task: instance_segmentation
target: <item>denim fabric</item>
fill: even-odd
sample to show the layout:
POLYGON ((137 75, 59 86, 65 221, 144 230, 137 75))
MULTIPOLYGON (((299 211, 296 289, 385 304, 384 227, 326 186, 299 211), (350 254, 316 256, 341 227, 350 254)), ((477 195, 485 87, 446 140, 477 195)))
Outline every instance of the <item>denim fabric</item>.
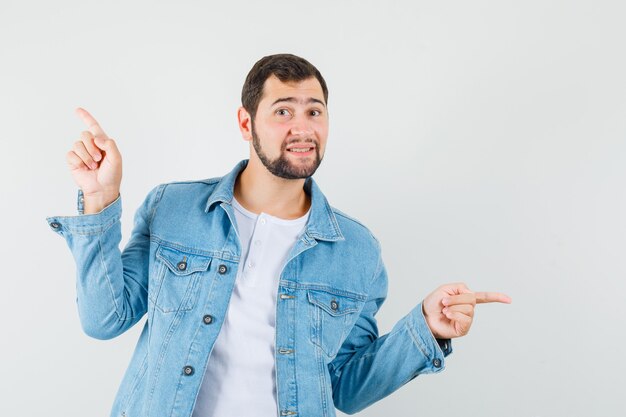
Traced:
MULTIPOLYGON (((111 416, 155 416, 187 417, 191 415, 210 354, 226 313, 234 283, 241 251, 232 204, 234 182, 249 160, 242 160, 225 177, 161 184, 151 190, 135 214, 132 235, 121 253, 121 196, 98 213, 74 216, 54 216, 46 218, 52 230, 64 237, 75 259, 77 270, 77 306, 85 334, 98 339, 110 339, 122 334, 147 314, 146 321, 112 407, 111 416)), ((388 332, 380 337, 375 316, 386 298, 388 280, 378 241, 365 226, 330 205, 312 178, 307 178, 304 188, 311 197, 311 213, 302 238, 296 242, 280 275, 276 309, 275 355, 279 416, 326 417, 335 416, 335 408, 349 414, 355 413, 390 394, 418 375, 442 371, 445 358, 452 350, 449 340, 439 341, 433 337, 425 321, 420 302, 388 332)))

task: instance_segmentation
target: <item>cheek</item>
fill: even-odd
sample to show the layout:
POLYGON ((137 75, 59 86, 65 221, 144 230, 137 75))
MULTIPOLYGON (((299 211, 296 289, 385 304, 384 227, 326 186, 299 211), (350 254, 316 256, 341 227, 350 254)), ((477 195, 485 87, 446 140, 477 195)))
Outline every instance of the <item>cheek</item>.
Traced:
POLYGON ((327 132, 320 132, 320 135, 319 133, 318 138, 320 138, 319 145, 322 150, 324 150, 326 146, 327 142, 327 132))

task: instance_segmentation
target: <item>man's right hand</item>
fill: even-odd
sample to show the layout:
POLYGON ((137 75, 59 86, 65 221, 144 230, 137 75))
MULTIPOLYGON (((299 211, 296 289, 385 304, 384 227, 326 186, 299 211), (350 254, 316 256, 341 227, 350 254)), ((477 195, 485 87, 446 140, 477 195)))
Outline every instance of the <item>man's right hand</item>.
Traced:
POLYGON ((85 110, 79 107, 76 112, 86 124, 88 130, 82 132, 79 140, 75 142, 73 148, 66 155, 66 159, 74 179, 79 188, 83 191, 84 203, 84 214, 97 213, 114 201, 119 196, 122 174, 122 158, 114 140, 108 137, 94 118, 85 110))

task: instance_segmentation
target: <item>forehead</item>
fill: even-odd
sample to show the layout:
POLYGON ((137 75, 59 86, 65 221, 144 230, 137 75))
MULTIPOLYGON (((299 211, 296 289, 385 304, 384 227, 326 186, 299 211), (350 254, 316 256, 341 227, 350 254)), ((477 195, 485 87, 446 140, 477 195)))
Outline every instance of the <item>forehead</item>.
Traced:
POLYGON ((272 75, 264 82, 263 95, 259 105, 270 106, 276 99, 286 97, 293 97, 299 99, 304 99, 315 98, 325 103, 323 91, 320 83, 314 76, 301 81, 295 82, 283 82, 274 75, 272 75))

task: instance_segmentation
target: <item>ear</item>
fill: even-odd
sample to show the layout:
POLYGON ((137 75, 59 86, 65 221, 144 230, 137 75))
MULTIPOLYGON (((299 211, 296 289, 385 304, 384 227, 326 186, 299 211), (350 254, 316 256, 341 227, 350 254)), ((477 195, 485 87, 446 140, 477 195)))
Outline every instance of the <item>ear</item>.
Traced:
POLYGON ((244 107, 240 106, 237 113, 238 121, 238 126, 242 134, 242 138, 246 141, 252 141, 252 132, 251 119, 250 115, 244 107))

